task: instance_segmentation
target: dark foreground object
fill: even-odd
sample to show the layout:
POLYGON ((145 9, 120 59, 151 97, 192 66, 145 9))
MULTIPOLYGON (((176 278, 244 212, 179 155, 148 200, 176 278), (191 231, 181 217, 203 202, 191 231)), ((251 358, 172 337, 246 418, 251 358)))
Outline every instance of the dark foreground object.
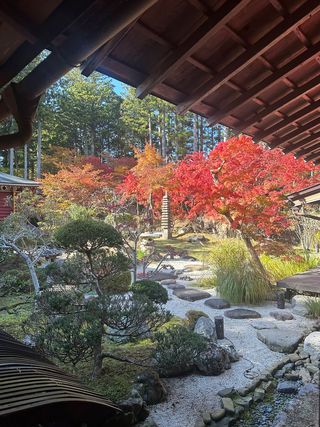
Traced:
POLYGON ((109 419, 121 411, 109 400, 85 387, 74 377, 66 373, 57 367, 40 354, 15 339, 7 333, 0 331, 0 427, 33 427, 41 425, 43 427, 78 427, 86 425, 86 427, 102 427, 106 425, 109 419))

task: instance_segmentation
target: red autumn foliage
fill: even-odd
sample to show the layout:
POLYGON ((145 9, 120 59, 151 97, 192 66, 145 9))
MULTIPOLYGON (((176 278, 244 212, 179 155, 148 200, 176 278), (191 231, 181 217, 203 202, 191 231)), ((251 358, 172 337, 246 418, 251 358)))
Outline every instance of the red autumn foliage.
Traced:
POLYGON ((174 187, 171 193, 172 200, 176 215, 192 218, 201 215, 228 222, 232 228, 240 231, 246 235, 257 238, 263 235, 269 235, 279 232, 288 226, 288 217, 286 213, 287 203, 285 195, 307 186, 320 179, 319 169, 301 159, 296 160, 292 155, 284 155, 281 150, 268 150, 259 145, 254 143, 250 137, 242 135, 220 143, 206 156, 198 152, 188 156, 178 164, 175 170, 173 182, 174 187), (311 171, 315 172, 312 178, 311 171))

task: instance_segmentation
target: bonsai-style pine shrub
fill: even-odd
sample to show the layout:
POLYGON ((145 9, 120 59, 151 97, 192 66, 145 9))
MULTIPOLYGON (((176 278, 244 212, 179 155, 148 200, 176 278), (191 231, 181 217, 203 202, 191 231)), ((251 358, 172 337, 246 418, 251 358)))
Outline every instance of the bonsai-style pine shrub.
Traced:
POLYGON ((270 290, 270 284, 268 278, 263 275, 253 262, 248 250, 242 240, 236 239, 225 239, 213 247, 210 254, 210 261, 212 264, 212 268, 216 276, 217 289, 221 296, 234 303, 241 303, 252 304, 259 303, 266 299, 270 290))
POLYGON ((137 296, 142 295, 148 298, 155 303, 160 304, 166 304, 168 300, 168 295, 167 290, 162 287, 158 282, 150 280, 142 280, 134 283, 131 288, 132 292, 137 296))
POLYGON ((106 277, 106 278, 102 280, 101 285, 103 292, 108 293, 114 294, 121 293, 125 293, 129 291, 131 283, 131 275, 130 271, 126 271, 118 274, 113 277, 106 277))

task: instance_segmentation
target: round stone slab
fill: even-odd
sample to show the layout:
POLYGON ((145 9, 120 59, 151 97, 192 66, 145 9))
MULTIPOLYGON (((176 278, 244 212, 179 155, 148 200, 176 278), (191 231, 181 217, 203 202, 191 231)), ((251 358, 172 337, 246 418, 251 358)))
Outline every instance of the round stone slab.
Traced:
POLYGON ((211 296, 212 295, 207 292, 196 289, 190 288, 187 288, 183 289, 179 289, 174 291, 173 294, 179 298, 184 300, 191 301, 191 302, 207 298, 211 296))
POLYGON ((248 319, 261 318, 261 315, 257 312, 253 310, 240 308, 236 308, 238 309, 234 309, 226 311, 224 313, 225 316, 232 319, 248 319))
POLYGON ((257 335, 258 339, 268 346, 269 349, 276 352, 285 353, 292 353, 297 349, 298 345, 303 338, 303 335, 301 331, 293 330, 288 330, 287 328, 279 329, 261 330, 257 331, 257 335))
POLYGON ((227 301, 223 299, 219 298, 211 298, 207 300, 206 300, 204 304, 214 309, 225 309, 230 307, 230 303, 227 301))
POLYGON ((290 320, 294 319, 294 316, 289 311, 281 310, 278 310, 270 312, 270 316, 276 319, 276 320, 287 321, 285 320, 290 320))
POLYGON ((258 330, 267 329, 276 329, 277 327, 274 323, 270 321, 258 320, 254 320, 251 322, 251 326, 256 329, 258 330))
POLYGON ((184 285, 175 283, 176 284, 171 284, 167 286, 168 289, 175 290, 185 289, 185 286, 184 285))

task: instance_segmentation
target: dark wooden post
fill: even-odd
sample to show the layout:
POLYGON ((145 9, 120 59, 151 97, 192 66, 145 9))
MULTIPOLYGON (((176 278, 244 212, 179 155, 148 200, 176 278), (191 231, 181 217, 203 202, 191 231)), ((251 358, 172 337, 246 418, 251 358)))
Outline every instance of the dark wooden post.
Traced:
POLYGON ((284 309, 285 307, 285 293, 283 291, 279 291, 281 292, 278 292, 276 296, 277 304, 277 308, 280 309, 284 309))
POLYGON ((216 330, 218 340, 219 339, 224 339, 224 320, 223 316, 215 316, 214 318, 216 330))

